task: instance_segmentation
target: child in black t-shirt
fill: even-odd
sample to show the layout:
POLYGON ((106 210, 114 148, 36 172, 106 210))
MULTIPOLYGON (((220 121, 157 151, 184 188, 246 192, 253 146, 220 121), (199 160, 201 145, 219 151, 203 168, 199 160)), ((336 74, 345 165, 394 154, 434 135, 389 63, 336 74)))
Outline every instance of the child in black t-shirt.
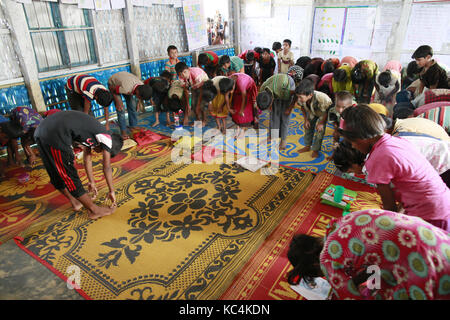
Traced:
POLYGON ((415 59, 417 64, 419 68, 423 68, 419 75, 420 81, 420 85, 416 94, 415 92, 415 96, 422 93, 424 88, 433 89, 441 89, 439 88, 448 89, 448 80, 446 72, 434 59, 432 59, 433 54, 433 50, 429 45, 424 45, 416 49, 412 56, 412 59, 415 59))
POLYGON ((62 111, 44 119, 36 130, 34 135, 45 167, 50 177, 51 182, 71 203, 73 208, 77 211, 84 207, 88 209, 89 218, 94 219, 114 213, 116 206, 116 200, 112 178, 110 159, 120 151, 124 141, 117 133, 109 135, 104 127, 94 118, 84 113, 73 111, 62 111), (98 194, 93 173, 91 149, 103 154, 103 170, 109 190, 108 198, 112 201, 110 208, 98 206, 93 202, 98 194), (88 178, 88 191, 94 194, 92 198, 87 194, 81 182, 74 164, 73 145, 83 148, 84 167, 88 178))

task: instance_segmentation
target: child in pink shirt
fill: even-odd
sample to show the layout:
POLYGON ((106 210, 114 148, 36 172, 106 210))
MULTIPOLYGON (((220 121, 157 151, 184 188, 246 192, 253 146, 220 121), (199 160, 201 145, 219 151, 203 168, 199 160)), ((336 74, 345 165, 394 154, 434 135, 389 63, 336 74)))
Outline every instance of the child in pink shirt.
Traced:
MULTIPOLYGON (((208 107, 208 103, 202 102, 202 95, 203 91, 202 89, 204 82, 208 81, 209 77, 203 69, 196 67, 188 67, 184 62, 180 62, 176 64, 175 68, 179 78, 184 87, 185 91, 185 96, 188 98, 189 94, 188 90, 191 90, 192 95, 192 99, 191 103, 193 108, 194 108, 197 120, 201 120, 203 127, 206 123, 206 116, 205 111, 208 107)), ((189 110, 188 106, 185 110, 189 110)))
POLYGON ((428 222, 450 232, 450 190, 424 156, 417 151, 411 142, 385 133, 385 121, 373 110, 369 106, 362 104, 354 108, 346 108, 342 114, 343 122, 339 130, 342 136, 352 143, 352 147, 367 155, 365 163, 367 174, 366 178, 369 183, 376 184, 383 203, 383 209, 398 212, 397 201, 401 203, 405 214, 419 217, 428 222))

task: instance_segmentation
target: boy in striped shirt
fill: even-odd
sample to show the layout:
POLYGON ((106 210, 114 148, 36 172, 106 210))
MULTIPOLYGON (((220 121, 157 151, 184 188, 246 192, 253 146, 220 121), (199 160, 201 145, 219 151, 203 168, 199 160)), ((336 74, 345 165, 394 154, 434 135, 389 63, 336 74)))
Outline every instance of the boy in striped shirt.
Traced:
POLYGON ((106 123, 106 129, 109 130, 109 105, 113 102, 113 97, 106 87, 99 82, 96 78, 86 74, 79 74, 81 75, 76 75, 69 78, 66 83, 65 88, 67 95, 69 104, 72 110, 82 111, 87 114, 91 113, 92 100, 96 100, 97 103, 104 108, 104 111, 106 123))

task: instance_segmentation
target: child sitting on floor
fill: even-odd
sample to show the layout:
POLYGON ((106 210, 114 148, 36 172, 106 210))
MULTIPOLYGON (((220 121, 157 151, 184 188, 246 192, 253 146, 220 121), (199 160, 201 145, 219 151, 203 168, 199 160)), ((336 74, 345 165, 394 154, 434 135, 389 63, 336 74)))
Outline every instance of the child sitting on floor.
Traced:
POLYGON ((430 223, 445 230, 450 232, 450 190, 424 156, 407 140, 385 133, 386 124, 382 117, 368 106, 363 104, 352 108, 347 108, 342 115, 343 120, 339 130, 342 136, 350 142, 352 146, 368 157, 364 163, 367 171, 366 181, 376 185, 385 210, 399 212, 400 208, 397 205, 397 200, 402 204, 405 214, 420 217, 430 223))
POLYGON ((9 120, 0 123, 0 146, 2 147, 7 146, 7 166, 16 165, 23 165, 18 151, 17 140, 22 134, 22 128, 18 125, 9 120))
POLYGON ((332 105, 332 101, 326 94, 314 90, 314 84, 309 80, 304 78, 295 91, 298 99, 298 103, 300 106, 303 113, 305 131, 304 142, 305 146, 297 151, 299 153, 309 152, 312 148, 312 157, 317 158, 322 145, 328 116, 328 108, 332 105))

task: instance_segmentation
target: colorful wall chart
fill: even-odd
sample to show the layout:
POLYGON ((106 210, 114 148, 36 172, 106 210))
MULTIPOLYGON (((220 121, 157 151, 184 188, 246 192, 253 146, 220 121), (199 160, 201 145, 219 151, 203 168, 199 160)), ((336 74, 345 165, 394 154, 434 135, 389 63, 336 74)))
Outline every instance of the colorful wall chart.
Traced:
POLYGON ((311 43, 311 51, 325 51, 331 54, 337 54, 342 42, 343 28, 345 24, 346 7, 317 7, 315 8, 313 29, 311 43))
POLYGON ((184 13, 186 30, 187 34, 189 50, 190 51, 203 47, 208 46, 208 41, 206 25, 206 19, 204 14, 203 1, 201 0, 183 0, 183 9, 184 13))

